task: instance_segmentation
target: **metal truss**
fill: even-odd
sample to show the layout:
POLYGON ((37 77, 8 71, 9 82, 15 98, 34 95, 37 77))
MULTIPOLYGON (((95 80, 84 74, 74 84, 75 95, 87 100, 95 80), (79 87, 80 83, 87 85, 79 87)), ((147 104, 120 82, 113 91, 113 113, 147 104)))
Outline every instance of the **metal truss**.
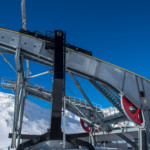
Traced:
MULTIPOLYGON (((62 73, 68 72, 74 82, 84 97, 86 101, 82 101, 76 98, 65 96, 63 101, 59 101, 60 103, 64 103, 64 116, 65 114, 65 108, 80 117, 90 128, 90 133, 89 133, 93 145, 95 145, 96 140, 100 143, 102 137, 112 141, 114 137, 123 139, 137 150, 137 145, 130 136, 125 133, 133 134, 138 131, 140 144, 140 150, 146 149, 148 144, 150 149, 150 112, 149 114, 150 106, 150 81, 143 77, 134 73, 94 57, 92 57, 92 53, 69 44, 62 43, 60 47, 64 50, 65 56, 60 64, 55 61, 54 57, 56 57, 55 52, 58 47, 56 49, 56 39, 49 37, 45 37, 29 31, 27 31, 26 14, 25 0, 21 0, 22 22, 22 29, 18 32, 3 28, 0 28, 0 54, 9 65, 16 73, 16 81, 11 81, 9 80, 2 82, 2 87, 12 89, 15 93, 14 115, 13 126, 13 131, 11 135, 12 141, 11 146, 12 148, 16 147, 16 139, 18 139, 17 146, 20 145, 21 133, 26 96, 30 95, 40 99, 54 104, 52 115, 53 122, 51 128, 55 129, 55 123, 57 119, 61 121, 61 110, 62 104, 57 104, 55 100, 53 103, 53 98, 57 99, 59 94, 59 99, 61 99, 63 94, 65 94, 60 92, 65 90, 63 78, 61 83, 58 78, 54 78, 56 84, 53 87, 53 92, 33 85, 27 80, 29 79, 53 72, 52 70, 42 73, 36 75, 30 76, 30 71, 29 60, 51 67, 57 64, 57 71, 61 68, 63 68, 62 73), (101 109, 93 105, 82 87, 76 79, 74 75, 87 79, 106 99, 110 101, 115 108, 119 111, 110 115, 106 115, 101 109), (120 127, 122 128, 117 129, 111 125, 129 120, 130 119, 141 126, 137 128, 120 127), (4 52, 15 56, 16 70, 11 64, 8 59, 4 56, 4 52), (27 72, 25 77, 23 66, 24 59, 26 59, 27 72), (98 133, 96 133, 95 127, 102 131, 98 133), (63 90, 58 91, 58 87, 63 86, 63 90), (59 110, 59 117, 58 114, 58 108, 59 110), (64 65, 58 68, 62 64, 64 65)), ((77 138, 74 142, 81 145, 85 145, 91 149, 95 149, 91 145, 79 139, 79 138, 83 136, 85 141, 87 135, 66 135, 64 134, 62 139, 69 138, 73 140, 72 136, 77 138)), ((44 139, 49 134, 49 132, 39 137, 35 137, 35 139, 31 140, 32 144, 44 139)), ((55 130, 51 136, 55 139, 56 137, 55 130)), ((61 135, 60 123, 58 123, 60 135, 61 135)), ((55 73, 53 77, 57 76, 55 73)), ((57 45, 61 43, 59 41, 57 45)), ((22 149, 19 146, 18 149, 22 149)))
MULTIPOLYGON (((143 91, 145 94, 145 99, 148 99, 149 99, 150 95, 148 91, 148 90, 150 86, 150 82, 146 79, 136 74, 118 67, 111 64, 95 58, 72 50, 69 49, 71 48, 66 47, 66 71, 82 77, 88 79, 89 79, 103 83, 112 88, 119 93, 122 93, 128 97, 134 104, 140 108, 141 108, 141 99, 139 95, 139 93, 143 91)), ((3 53, 9 53, 15 55, 17 47, 20 38, 20 47, 21 51, 20 53, 25 57, 23 58, 29 59, 38 63, 52 67, 53 65, 53 50, 51 49, 46 49, 46 43, 52 44, 50 43, 52 42, 42 40, 35 37, 33 37, 16 32, 1 28, 0 31, 0 51, 3 53)), ((147 100, 147 105, 149 109, 150 107, 150 102, 147 100)))
MULTIPOLYGON (((107 124, 112 124, 118 122, 116 123, 122 122, 126 119, 127 120, 126 116, 118 112, 116 112, 113 114, 105 116, 107 115, 97 106, 92 106, 95 108, 91 108, 89 104, 86 102, 79 100, 81 99, 74 98, 67 96, 65 96, 66 104, 66 109, 70 111, 78 116, 84 120, 87 124, 92 125, 91 114, 92 109, 96 109, 95 110, 102 118, 104 123, 105 122, 107 124)), ((52 96, 52 92, 48 90, 46 90, 42 88, 27 84, 26 91, 27 94, 29 95, 37 98, 51 103, 52 96)), ((7 81, 3 80, 3 81, 1 84, 3 88, 8 88, 14 90, 12 91, 16 91, 16 83, 12 81, 8 80, 7 81)), ((94 114, 95 119, 95 123, 98 128, 99 124, 99 118, 95 115, 94 114)))
MULTIPOLYGON (((99 112, 101 116, 104 116, 101 119, 103 119, 103 122, 107 125, 109 125, 115 122, 119 123, 119 122, 124 120, 125 119, 123 115, 119 113, 118 113, 105 117, 105 114, 103 114, 102 110, 98 108, 93 106, 92 109, 88 103, 81 101, 77 99, 66 96, 66 109, 67 109, 73 113, 77 115, 88 124, 92 126, 93 124, 95 128, 97 128, 99 127, 99 123, 97 120, 97 123, 93 123, 91 116, 91 112, 94 108, 98 114, 99 112), (91 119, 89 119, 90 117, 91 119)), ((50 91, 42 89, 43 88, 36 87, 32 85, 33 86, 29 85, 27 87, 28 94, 38 98, 41 99, 48 101, 46 102, 51 102, 52 95, 50 91)), ((15 87, 15 82, 9 81, 6 82, 8 83, 3 82, 2 85, 5 88, 11 88, 15 91, 16 90, 12 88, 16 88, 15 87)), ((126 141, 130 143, 131 142, 127 137, 126 141)), ((121 133, 118 134, 122 135, 124 137, 121 133)), ((98 121, 99 119, 100 118, 97 118, 98 121)), ((93 144, 95 140, 94 139, 93 144)), ((94 119, 96 120, 96 118, 94 119)), ((112 133, 111 131, 110 133, 112 133)))
MULTIPOLYGON (((120 100, 118 95, 127 97, 129 101, 131 101, 133 105, 141 110, 143 119, 143 123, 145 126, 147 139, 150 146, 150 115, 149 111, 150 107, 150 92, 149 94, 150 86, 150 81, 134 73, 106 62, 93 57, 83 53, 75 51, 66 45, 66 61, 65 59, 66 67, 66 72, 70 73, 73 78, 75 82, 73 75, 79 76, 89 80, 96 88, 98 90, 118 109, 120 113, 118 115, 108 118, 102 115, 102 113, 98 109, 94 107, 81 87, 82 86, 78 86, 80 91, 84 96, 88 103, 81 103, 80 107, 76 102, 68 101, 66 104, 67 109, 70 110, 79 116, 85 119, 86 122, 90 122, 91 124, 95 124, 108 131, 109 131, 108 126, 109 126, 108 122, 112 123, 129 117, 126 113, 124 115, 124 108, 122 104, 122 100, 120 100), (93 111, 94 119, 95 120, 89 119, 89 117, 93 111), (89 111, 86 107, 82 107, 85 105, 89 106, 89 111)), ((45 40, 29 35, 24 34, 6 29, 0 27, 0 53, 6 53, 14 55, 17 69, 17 77, 16 84, 9 83, 8 87, 12 86, 12 89, 16 91, 15 103, 14 118, 12 141, 12 147, 15 147, 15 142, 16 136, 20 134, 21 130, 22 119, 24 107, 25 98, 27 94, 40 98, 47 101, 51 96, 51 92, 43 90, 39 93, 38 89, 34 87, 27 85, 27 79, 31 77, 29 77, 29 71, 26 79, 24 76, 24 72, 22 64, 24 58, 53 68, 54 62, 54 52, 53 48, 54 44, 53 41, 49 41, 45 40), (19 120, 19 128, 17 126, 19 120)))

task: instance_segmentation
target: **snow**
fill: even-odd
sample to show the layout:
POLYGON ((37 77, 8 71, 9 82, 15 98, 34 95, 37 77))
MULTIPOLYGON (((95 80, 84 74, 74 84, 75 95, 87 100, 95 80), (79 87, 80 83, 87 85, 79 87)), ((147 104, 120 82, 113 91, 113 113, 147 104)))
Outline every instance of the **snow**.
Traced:
POLYGON ((9 94, 0 93, 0 113, 1 111, 0 116, 0 149, 2 149, 7 148, 10 144, 11 140, 10 142, 10 139, 8 139, 8 135, 11 130, 12 125, 13 111, 13 107, 12 103, 14 99, 14 96, 9 94))
MULTIPOLYGON (((25 111, 23 121, 22 133, 25 134, 35 134, 39 135, 46 132, 49 127, 50 121, 50 110, 42 108, 29 100, 26 100, 25 111)), ((13 121, 14 103, 14 95, 0 92, 0 136, 0 150, 4 150, 9 148, 7 147, 10 146, 11 142, 12 141, 8 138, 8 134, 12 132, 13 121)), ((79 121, 79 117, 75 116, 75 115, 68 111, 66 111, 66 133, 74 133, 85 132, 82 128, 79 121)))

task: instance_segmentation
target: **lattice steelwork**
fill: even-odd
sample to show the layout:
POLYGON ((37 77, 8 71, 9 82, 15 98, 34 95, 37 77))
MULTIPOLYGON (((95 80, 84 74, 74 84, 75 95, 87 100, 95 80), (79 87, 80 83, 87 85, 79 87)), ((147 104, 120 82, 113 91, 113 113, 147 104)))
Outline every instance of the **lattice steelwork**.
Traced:
MULTIPOLYGON (((91 138, 93 146, 94 144, 94 139, 93 135, 97 129, 102 132, 109 137, 106 133, 116 133, 117 137, 121 138, 132 145, 135 149, 137 146, 131 139, 127 138, 120 129, 118 133, 115 128, 111 125, 113 124, 128 120, 131 120, 140 126, 140 142, 145 142, 141 140, 146 131, 147 142, 150 147, 150 115, 149 111, 150 107, 150 81, 143 77, 134 73, 99 59, 93 57, 91 52, 82 49, 66 43, 64 43, 65 53, 66 57, 65 58, 64 66, 65 70, 71 77, 78 88, 85 98, 86 102, 81 101, 77 99, 67 96, 65 98, 66 109, 70 111, 80 117, 83 127, 89 131, 91 138), (113 114, 109 116, 106 116, 101 109, 93 105, 83 89, 77 80, 74 75, 87 79, 96 89, 100 92, 117 108, 118 112, 113 114), (83 126, 85 122, 89 126, 87 127, 83 126)), ((42 88, 38 88, 28 82, 29 78, 35 77, 36 76, 30 76, 29 64, 29 60, 46 66, 53 67, 54 65, 54 51, 57 46, 55 43, 54 38, 46 36, 32 32, 26 30, 26 16, 27 15, 23 15, 23 25, 22 29, 18 32, 3 28, 0 28, 0 54, 17 74, 17 78, 16 82, 8 80, 2 83, 2 87, 11 89, 16 92, 15 101, 14 118, 13 125, 12 142, 11 146, 12 148, 16 146, 16 140, 18 137, 18 146, 20 143, 21 133, 25 100, 27 95, 30 95, 51 103, 52 102, 53 92, 46 90, 42 88), (4 55, 5 53, 10 54, 15 56, 16 70, 14 68, 4 55), (23 60, 27 58, 27 75, 25 78, 23 67, 23 60)), ((22 0, 22 10, 23 14, 25 14, 25 0, 22 0)), ((50 71, 36 75, 39 76, 51 72, 50 71)), ((81 141, 76 139, 78 143, 83 144, 81 141)))

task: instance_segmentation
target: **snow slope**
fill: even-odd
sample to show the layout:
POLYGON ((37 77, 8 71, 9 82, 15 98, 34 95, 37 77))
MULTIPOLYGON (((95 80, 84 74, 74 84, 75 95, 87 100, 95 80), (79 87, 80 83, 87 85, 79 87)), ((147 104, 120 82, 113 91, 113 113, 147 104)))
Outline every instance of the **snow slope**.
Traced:
POLYGON ((10 145, 10 139, 8 139, 8 134, 11 130, 12 123, 13 113, 13 106, 14 96, 12 95, 1 93, 0 94, 0 149, 2 150, 10 145))
MULTIPOLYGON (((50 110, 46 109, 43 108, 28 100, 26 102, 25 108, 25 112, 24 116, 23 123, 22 133, 27 134, 41 134, 45 132, 46 132, 49 127, 50 119, 50 110)), ((14 105, 14 95, 0 92, 0 150, 3 150, 9 146, 11 142, 9 138, 8 140, 8 135, 11 131, 12 132, 13 119, 14 105)), ((81 126, 79 121, 79 117, 78 117, 74 115, 70 112, 66 111, 66 133, 75 133, 84 132, 81 126)))

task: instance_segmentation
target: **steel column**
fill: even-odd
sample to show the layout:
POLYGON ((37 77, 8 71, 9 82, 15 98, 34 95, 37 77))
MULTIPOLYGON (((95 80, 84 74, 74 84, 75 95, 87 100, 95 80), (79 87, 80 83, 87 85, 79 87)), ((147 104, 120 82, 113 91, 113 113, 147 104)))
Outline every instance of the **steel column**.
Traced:
POLYGON ((139 138, 138 142, 140 144, 138 144, 139 146, 139 150, 148 150, 147 147, 147 140, 146 142, 147 138, 146 140, 146 134, 145 129, 144 129, 140 127, 139 128, 139 133, 138 137, 139 135, 138 140, 139 138))
MULTIPOLYGON (((19 122, 18 137, 18 146, 20 143, 21 134, 22 126, 24 111, 26 97, 26 94, 27 80, 23 80, 23 88, 22 97, 20 103, 20 110, 21 108, 19 115, 19 122)), ((27 30, 26 14, 26 0, 21 0, 21 5, 22 21, 22 29, 27 30)), ((26 78, 30 75, 30 71, 29 60, 26 60, 26 68, 27 66, 26 74, 26 78)))
POLYGON ((142 138, 146 139, 144 141, 144 143, 147 143, 143 145, 147 145, 150 150, 150 120, 149 109, 143 109, 143 114, 145 122, 145 129, 147 130, 143 131, 142 132, 142 138))
POLYGON ((89 133, 89 137, 91 142, 90 143, 95 147, 96 142, 95 139, 96 141, 95 135, 95 131, 94 124, 91 128, 91 132, 89 133))
POLYGON ((22 18, 22 27, 25 31, 27 27, 26 20, 26 0, 22 0, 21 2, 21 6, 22 18))
POLYGON ((23 85, 21 87, 21 84, 23 84, 24 77, 22 62, 22 59, 20 55, 20 48, 18 47, 16 51, 15 60, 17 68, 17 74, 16 89, 15 101, 14 110, 14 114, 13 129, 13 133, 11 146, 13 149, 16 145, 16 140, 18 132, 18 125, 19 115, 20 107, 20 103, 22 100, 22 89, 23 85))
POLYGON ((26 97, 26 82, 23 82, 23 90, 22 88, 23 92, 22 90, 22 95, 20 103, 20 110, 21 108, 19 115, 19 123, 18 136, 18 146, 20 143, 21 134, 22 126, 24 111, 26 97))
POLYGON ((144 94, 144 97, 141 97, 142 107, 142 112, 144 121, 145 129, 147 130, 143 131, 143 135, 144 133, 145 131, 146 133, 146 137, 145 142, 147 142, 147 145, 150 150, 150 112, 147 104, 148 102, 144 94))
POLYGON ((63 137, 61 129, 61 122, 62 108, 63 104, 64 90, 64 81, 65 77, 64 66, 65 61, 64 63, 65 54, 64 49, 63 43, 64 45, 64 33, 61 31, 55 31, 55 46, 54 63, 54 76, 53 89, 52 98, 53 96, 52 105, 51 122, 50 135, 50 139, 54 140, 57 139, 61 139, 62 141, 63 137))

